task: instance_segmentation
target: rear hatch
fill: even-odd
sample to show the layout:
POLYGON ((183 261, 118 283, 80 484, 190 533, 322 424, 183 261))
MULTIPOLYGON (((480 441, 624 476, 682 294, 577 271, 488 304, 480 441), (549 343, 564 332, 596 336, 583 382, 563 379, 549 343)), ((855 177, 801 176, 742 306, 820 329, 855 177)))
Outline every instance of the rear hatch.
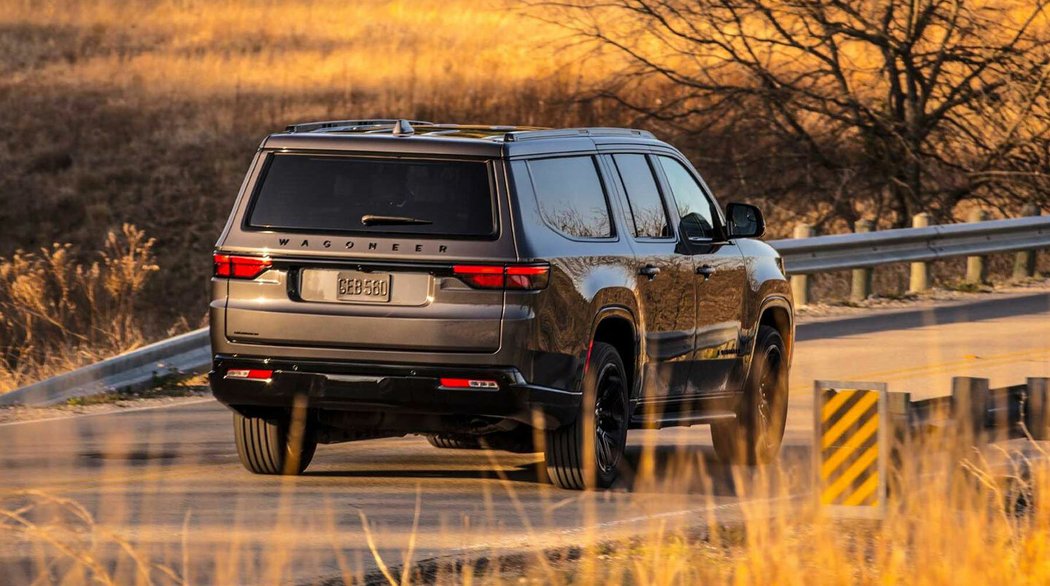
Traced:
POLYGON ((515 255, 502 195, 501 161, 467 157, 379 156, 301 152, 262 152, 253 169, 246 192, 216 253, 216 276, 229 278, 225 317, 226 338, 237 343, 377 350, 443 352, 495 352, 500 348, 505 297, 502 272, 515 255), (500 273, 499 283, 482 275, 500 273))

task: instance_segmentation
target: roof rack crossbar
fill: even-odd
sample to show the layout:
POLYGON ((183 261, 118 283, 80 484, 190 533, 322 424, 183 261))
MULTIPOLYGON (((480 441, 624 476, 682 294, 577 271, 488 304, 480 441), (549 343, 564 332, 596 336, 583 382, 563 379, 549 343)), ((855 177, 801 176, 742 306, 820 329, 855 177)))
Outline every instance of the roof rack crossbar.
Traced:
MULTIPOLYGON (((322 121, 294 124, 286 126, 285 131, 291 133, 298 133, 311 132, 328 128, 357 128, 370 127, 374 126, 379 127, 385 126, 394 127, 400 124, 403 119, 352 119, 348 120, 340 120, 322 121)), ((432 122, 417 120, 406 120, 411 126, 431 126, 436 125, 432 122)))
POLYGON ((584 127, 576 128, 518 131, 507 132, 504 136, 504 140, 508 142, 537 139, 582 137, 627 136, 650 138, 656 138, 651 132, 643 130, 625 128, 603 127, 584 127))

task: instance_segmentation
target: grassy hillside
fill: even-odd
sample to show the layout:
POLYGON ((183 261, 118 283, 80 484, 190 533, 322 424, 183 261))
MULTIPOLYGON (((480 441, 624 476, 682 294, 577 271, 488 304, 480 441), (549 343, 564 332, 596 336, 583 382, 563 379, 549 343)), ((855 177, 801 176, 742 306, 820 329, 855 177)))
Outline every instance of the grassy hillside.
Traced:
POLYGON ((550 124, 588 123, 606 119, 587 104, 577 104, 570 98, 588 78, 602 74, 602 59, 565 48, 557 28, 523 16, 514 6, 502 2, 340 1, 281 2, 249 0, 197 1, 75 0, 59 3, 14 0, 0 5, 0 127, 6 130, 0 144, 0 224, 0 256, 10 257, 17 249, 35 250, 55 242, 71 242, 82 250, 96 250, 103 234, 129 221, 156 239, 155 251, 160 268, 141 297, 164 328, 181 316, 195 323, 203 318, 210 252, 253 152, 263 136, 291 122, 332 117, 404 116, 455 122, 550 124))

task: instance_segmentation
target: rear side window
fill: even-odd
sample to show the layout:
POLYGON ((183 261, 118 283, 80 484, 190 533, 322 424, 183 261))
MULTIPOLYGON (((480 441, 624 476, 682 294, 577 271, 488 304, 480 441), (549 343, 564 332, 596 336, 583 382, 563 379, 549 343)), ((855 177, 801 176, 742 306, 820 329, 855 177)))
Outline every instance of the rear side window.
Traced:
POLYGON ((639 238, 669 238, 672 234, 664 205, 653 173, 644 155, 636 154, 616 154, 613 158, 627 197, 633 222, 635 236, 639 238))
POLYGON ((548 225, 567 236, 579 238, 597 238, 610 237, 612 233, 608 205, 594 159, 588 156, 531 160, 528 164, 541 216, 548 225))
POLYGON ((261 179, 246 225, 255 228, 296 231, 385 233, 464 237, 490 237, 496 233, 488 166, 483 162, 363 158, 279 154, 273 155, 261 179))

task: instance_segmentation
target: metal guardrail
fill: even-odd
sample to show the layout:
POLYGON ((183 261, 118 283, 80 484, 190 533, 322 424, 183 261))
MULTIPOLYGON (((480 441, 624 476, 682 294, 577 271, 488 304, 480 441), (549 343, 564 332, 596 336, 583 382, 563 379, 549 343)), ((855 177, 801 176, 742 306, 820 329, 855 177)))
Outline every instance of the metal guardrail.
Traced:
POLYGON ((1028 378, 1024 384, 992 389, 987 378, 953 377, 951 394, 914 401, 908 392, 890 392, 885 383, 814 381, 814 476, 821 505, 834 509, 853 508, 878 517, 885 514, 886 500, 907 461, 907 454, 949 450, 959 455, 987 443, 1022 438, 1040 441, 1050 440, 1050 378, 1028 378))
POLYGON ((857 268, 865 268, 885 264, 932 261, 952 257, 989 254, 1050 248, 1050 216, 1029 217, 981 222, 888 230, 862 233, 821 236, 811 238, 778 240, 769 242, 783 257, 787 271, 793 274, 808 274, 857 268))
MULTIPOLYGON (((768 242, 783 255, 788 272, 799 275, 896 263, 930 261, 949 257, 1050 248, 1050 217, 1036 217, 974 223, 780 240, 768 242)), ((0 406, 19 404, 43 405, 63 402, 71 398, 109 391, 127 392, 149 387, 160 379, 208 371, 212 360, 207 329, 203 328, 0 395, 0 406)))
POLYGON ((64 402, 72 398, 100 394, 106 392, 129 392, 154 387, 163 381, 204 372, 210 369, 212 359, 208 328, 203 328, 149 345, 0 395, 0 406, 19 405, 50 405, 64 402))

